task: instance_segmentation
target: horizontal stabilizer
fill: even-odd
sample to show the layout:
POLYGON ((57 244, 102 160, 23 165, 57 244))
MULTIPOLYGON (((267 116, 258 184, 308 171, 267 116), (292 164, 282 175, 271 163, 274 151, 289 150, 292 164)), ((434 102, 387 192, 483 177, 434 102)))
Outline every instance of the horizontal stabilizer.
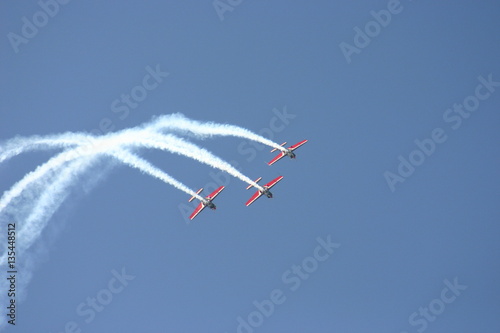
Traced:
MULTIPOLYGON (((258 183, 262 178, 263 177, 259 177, 259 178, 255 180, 255 183, 258 183)), ((249 190, 252 186, 253 188, 253 184, 251 184, 247 186, 246 189, 249 190)))
MULTIPOLYGON (((279 149, 275 148, 271 150, 271 153, 275 152, 275 151, 279 149)), ((280 146, 284 146, 287 142, 285 142, 280 145, 280 146)))
MULTIPOLYGON (((187 201, 189 202, 191 202, 197 197, 193 196, 187 201)), ((200 194, 203 190, 203 188, 200 188, 196 193, 196 194, 200 194)))

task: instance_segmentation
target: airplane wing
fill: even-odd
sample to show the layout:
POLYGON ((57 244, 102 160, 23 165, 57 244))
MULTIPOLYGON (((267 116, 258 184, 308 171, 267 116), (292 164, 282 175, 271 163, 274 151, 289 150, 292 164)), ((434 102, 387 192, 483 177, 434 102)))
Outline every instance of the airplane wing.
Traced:
POLYGON ((278 155, 269 162, 268 161, 268 165, 272 165, 273 164, 282 158, 286 155, 284 152, 280 152, 279 155, 278 155))
POLYGON ((306 143, 307 143, 308 140, 304 140, 288 148, 289 149, 293 151, 294 150, 298 148, 306 143))
POLYGON ((217 195, 221 193, 221 191, 226 187, 222 186, 221 186, 205 198, 208 199, 214 199, 217 195))
POLYGON ((248 206, 258 199, 263 194, 259 191, 258 191, 246 202, 246 206, 248 206))
POLYGON ((278 177, 266 184, 264 185, 267 186, 269 188, 273 187, 275 185, 285 177, 282 176, 280 176, 278 177))
POLYGON ((206 207, 201 201, 194 211, 190 216, 189 218, 192 220, 206 207))

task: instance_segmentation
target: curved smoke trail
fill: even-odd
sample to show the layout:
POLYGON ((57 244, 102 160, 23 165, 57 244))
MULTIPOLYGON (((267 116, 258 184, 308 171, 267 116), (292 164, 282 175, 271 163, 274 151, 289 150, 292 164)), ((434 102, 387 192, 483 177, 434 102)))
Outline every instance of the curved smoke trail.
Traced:
MULTIPOLYGON (((32 273, 32 264, 37 260, 30 260, 27 252, 41 235, 53 215, 69 195, 72 185, 76 184, 81 176, 105 156, 109 156, 177 188, 201 201, 202 197, 174 178, 128 150, 129 148, 140 149, 158 149, 182 155, 226 172, 239 179, 260 189, 263 188, 240 172, 230 164, 203 148, 169 133, 185 134, 202 138, 217 136, 233 136, 255 141, 283 151, 283 147, 274 142, 243 128, 234 125, 195 121, 187 118, 180 114, 172 114, 158 117, 143 125, 98 137, 87 133, 65 133, 57 135, 22 137, 17 137, 0 144, 0 163, 27 152, 38 150, 65 149, 27 174, 0 197, 0 223, 14 217, 19 222, 17 250, 23 260, 19 261, 18 265, 24 272, 19 281, 19 290, 22 294, 23 287, 28 283, 32 273)), ((6 265, 7 260, 6 245, 1 245, 0 266, 6 265)), ((6 281, 0 281, 0 289, 6 286, 6 281)), ((1 300, 6 297, 2 293, 1 300)))
POLYGON ((156 118, 148 125, 146 127, 158 132, 171 131, 177 131, 183 133, 189 133, 198 137, 225 136, 230 136, 243 138, 263 144, 277 149, 286 153, 286 149, 280 145, 270 140, 247 129, 238 126, 227 124, 223 124, 212 122, 202 122, 190 119, 179 113, 168 115, 163 115, 156 118))

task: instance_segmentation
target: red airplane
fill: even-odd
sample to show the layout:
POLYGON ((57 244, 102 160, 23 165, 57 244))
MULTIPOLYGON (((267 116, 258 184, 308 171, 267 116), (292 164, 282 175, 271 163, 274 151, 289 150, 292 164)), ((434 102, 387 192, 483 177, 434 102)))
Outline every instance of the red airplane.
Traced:
MULTIPOLYGON (((216 208, 215 204, 212 203, 213 199, 226 187, 222 186, 221 186, 209 195, 204 198, 199 204, 189 218, 192 220, 205 208, 208 206, 210 209, 215 210, 216 208)), ((200 188, 196 193, 196 194, 200 194, 204 188, 200 188)), ((195 195, 187 201, 191 202, 195 199, 195 195)))
MULTIPOLYGON (((268 190, 271 188, 284 178, 283 176, 280 176, 268 183, 263 186, 263 190, 259 190, 246 202, 246 206, 248 206, 258 199, 260 197, 265 194, 268 198, 272 198, 273 196, 271 192, 268 190)), ((259 177, 255 182, 258 183, 262 178, 263 177, 259 177)), ((255 185, 250 184, 247 188, 247 190, 253 186, 255 185)))
MULTIPOLYGON (((307 143, 308 140, 304 140, 300 142, 287 148, 286 149, 285 147, 286 151, 280 151, 280 154, 271 160, 268 164, 268 165, 272 165, 273 164, 285 156, 288 156, 293 159, 297 157, 293 151, 306 143, 307 143)), ((279 149, 275 148, 270 152, 272 153, 279 149)), ((285 142, 280 145, 283 146, 287 143, 285 142)))

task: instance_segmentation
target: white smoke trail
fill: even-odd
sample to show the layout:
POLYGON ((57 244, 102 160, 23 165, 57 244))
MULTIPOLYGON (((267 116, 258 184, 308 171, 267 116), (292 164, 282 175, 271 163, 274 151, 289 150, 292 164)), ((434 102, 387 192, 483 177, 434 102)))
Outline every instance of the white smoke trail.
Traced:
MULTIPOLYGON (((67 197, 69 188, 81 174, 87 170, 90 166, 96 162, 99 156, 96 155, 85 158, 81 158, 73 161, 66 167, 58 167, 56 179, 51 184, 51 177, 47 174, 40 175, 35 181, 37 186, 45 189, 34 205, 28 217, 23 221, 20 219, 22 226, 18 228, 17 247, 18 252, 21 253, 30 247, 39 236, 41 232, 45 227, 47 222, 67 197)), ((6 253, 0 259, 0 266, 6 259, 6 253)))
POLYGON ((172 135, 151 134, 147 133, 137 137, 136 145, 145 147, 158 149, 180 154, 216 168, 222 170, 239 179, 261 190, 265 190, 261 186, 240 172, 229 163, 221 159, 205 149, 172 135))
MULTIPOLYGON (((97 153, 89 156, 77 158, 76 160, 69 162, 67 166, 62 165, 56 170, 57 174, 56 180, 51 184, 49 184, 51 176, 47 172, 39 175, 33 182, 44 184, 36 184, 45 189, 43 193, 37 200, 29 215, 26 219, 19 219, 23 221, 18 228, 16 250, 18 255, 17 268, 24 273, 18 279, 18 286, 19 295, 23 296, 24 289, 31 278, 33 267, 32 263, 37 262, 37 260, 30 260, 31 256, 24 253, 30 248, 40 236, 52 216, 69 194, 69 188, 81 174, 96 162, 103 154, 97 153)), ((106 153, 124 163, 139 169, 163 181, 173 185, 191 195, 193 195, 199 199, 203 199, 193 191, 189 189, 182 184, 153 166, 148 162, 122 149, 116 149, 106 153)), ((1 251, 4 253, 0 257, 0 267, 4 266, 7 262, 7 251, 1 251)), ((0 283, 0 290, 7 290, 7 280, 3 279, 0 283)), ((0 297, 0 303, 5 304, 6 295, 2 294, 0 297)), ((14 216, 19 212, 14 211, 14 216)), ((15 221, 19 220, 14 218, 15 221)))
MULTIPOLYGON (((2 212, 12 200, 21 194, 31 183, 35 182, 49 172, 57 169, 64 164, 76 158, 82 157, 88 157, 100 152, 104 152, 109 149, 119 144, 119 136, 105 136, 95 140, 92 144, 82 145, 76 148, 69 150, 67 150, 53 157, 43 164, 38 166, 35 170, 27 174, 7 191, 3 195, 0 199, 0 212, 2 212)), ((71 140, 71 135, 69 135, 68 140, 71 140)), ((79 137, 77 136, 75 140, 79 137)))
MULTIPOLYGON (((260 189, 263 188, 226 162, 215 156, 206 150, 172 135, 150 134, 150 128, 146 126, 141 129, 131 129, 107 135, 96 139, 89 135, 81 134, 66 133, 58 136, 44 137, 18 138, 11 140, 1 152, 3 160, 29 150, 80 145, 76 148, 65 151, 52 158, 47 162, 39 166, 14 185, 0 199, 0 212, 4 211, 7 206, 31 184, 36 183, 52 171, 55 172, 65 164, 75 159, 91 160, 99 154, 110 154, 123 162, 141 170, 146 173, 172 185, 190 195, 202 200, 203 198, 167 174, 153 166, 148 162, 124 150, 117 150, 116 148, 132 145, 165 150, 183 155, 227 172, 235 177, 260 189), (136 137, 143 137, 139 142, 136 137), (90 144, 83 144, 82 142, 90 142, 90 144)), ((181 120, 181 124, 176 124, 177 128, 181 128, 191 131, 200 126, 200 135, 208 134, 212 135, 232 135, 245 136, 234 132, 244 130, 240 128, 227 125, 221 125, 210 123, 208 127, 196 122, 190 123, 186 118, 177 115, 171 118, 177 118, 181 120)), ((160 128, 165 129, 164 122, 166 118, 165 117, 155 122, 160 128)), ((67 171, 70 175, 73 167, 69 166, 67 171)), ((33 215, 37 216, 36 209, 33 215)), ((176 128, 173 124, 170 128, 176 128)), ((48 185, 42 183, 42 187, 48 185)))
MULTIPOLYGON (((0 163, 20 154, 30 151, 58 148, 66 149, 29 173, 5 192, 0 199, 0 222, 10 217, 22 217, 18 234, 18 253, 25 253, 40 236, 52 216, 69 194, 70 187, 83 173, 104 155, 109 155, 122 162, 140 170, 169 184, 200 200, 204 199, 193 191, 148 162, 126 150, 127 147, 150 148, 165 150, 186 156, 211 166, 225 171, 231 175, 262 190, 263 188, 241 173, 228 163, 202 148, 175 136, 158 134, 167 131, 175 131, 200 137, 223 136, 234 136, 249 139, 284 151, 283 147, 267 139, 241 127, 230 125, 192 121, 178 114, 163 116, 146 125, 98 137, 83 133, 67 133, 42 137, 13 138, 0 146, 0 163), (25 193, 21 201, 23 205, 13 204, 13 199, 25 193)), ((25 285, 32 272, 28 267, 20 284, 25 285)), ((6 263, 6 250, 0 257, 0 266, 6 263)), ((22 265, 26 266, 28 259, 24 257, 22 265)), ((1 281, 0 286, 2 290, 6 281, 1 281)))
MULTIPOLYGON (((117 147, 132 145, 136 145, 136 137, 149 137, 152 141, 148 143, 150 147, 169 151, 184 155, 211 166, 225 171, 237 178, 262 190, 262 187, 241 173, 228 163, 210 153, 206 150, 184 140, 171 135, 149 134, 146 129, 135 129, 107 135, 94 140, 91 144, 82 145, 74 149, 63 152, 51 159, 47 162, 28 174, 20 181, 6 191, 0 200, 0 213, 10 203, 12 199, 20 195, 24 189, 42 175, 77 157, 84 157, 99 153, 104 153, 117 147)), ((171 182, 165 181, 199 199, 201 198, 193 194, 193 192, 179 182, 171 182)), ((66 138, 67 142, 76 141, 81 138, 78 136, 72 139, 70 135, 66 138)), ((57 144, 59 142, 53 141, 46 141, 45 143, 57 144)), ((167 175, 164 179, 169 179, 167 175)))
MULTIPOLYGON (((21 228, 18 233, 19 237, 18 250, 23 251, 30 247, 39 236, 49 219, 64 200, 67 194, 67 188, 78 178, 76 177, 98 160, 104 154, 97 154, 84 158, 80 158, 69 163, 57 177, 57 181, 51 184, 48 183, 47 174, 40 174, 33 182, 40 182, 39 186, 46 187, 46 189, 38 200, 35 206, 21 228)), ((203 201, 203 198, 187 187, 159 169, 155 167, 145 160, 123 149, 117 149, 106 153, 106 154, 128 165, 138 169, 173 186, 198 199, 203 201)), ((0 266, 6 259, 6 253, 0 259, 0 266)))
POLYGON ((135 133, 145 130, 143 126, 135 128, 127 129, 115 133, 111 133, 98 137, 92 135, 87 133, 75 133, 69 132, 55 135, 24 137, 17 137, 7 141, 0 146, 0 163, 20 154, 35 150, 47 150, 61 148, 69 148, 77 146, 73 151, 75 156, 89 156, 95 153, 105 151, 108 147, 115 146, 127 140, 132 141, 135 133))
POLYGON ((18 197, 29 185, 37 181, 51 171, 56 171, 59 167, 75 158, 75 149, 63 152, 50 159, 50 160, 43 164, 38 166, 35 170, 28 173, 19 181, 15 184, 7 191, 3 195, 0 200, 0 213, 4 210, 14 198, 18 197))
POLYGON ((127 134, 131 135, 138 132, 143 131, 149 132, 154 131, 158 132, 173 131, 179 132, 185 134, 187 133, 198 137, 227 136, 241 137, 250 140, 264 144, 282 151, 286 151, 286 149, 278 144, 246 129, 238 126, 226 124, 220 124, 212 122, 202 122, 189 119, 178 113, 177 114, 165 115, 158 117, 148 124, 142 125, 136 128, 126 130, 121 132, 108 134, 98 139, 90 134, 82 133, 66 133, 42 137, 38 136, 14 138, 8 141, 0 146, 0 163, 20 154, 28 151, 37 150, 44 150, 56 148, 67 148, 77 145, 82 146, 85 142, 87 147, 91 147, 104 138, 108 138, 120 136, 127 134))
MULTIPOLYGON (((23 241, 20 246, 22 251, 30 247, 40 234, 49 218, 64 199, 64 190, 87 165, 91 165, 98 156, 106 154, 110 155, 124 163, 136 168, 169 184, 202 201, 203 198, 184 185, 144 160, 118 147, 130 145, 160 149, 184 155, 225 171, 238 178, 259 188, 260 186, 242 174, 228 163, 220 159, 204 149, 171 135, 147 134, 143 132, 130 140, 122 136, 103 139, 93 144, 92 153, 84 147, 75 148, 61 153, 28 174, 3 195, 0 201, 0 213, 4 210, 13 199, 28 189, 30 185, 36 184, 38 188, 47 188, 43 193, 19 234, 23 241), (71 162, 59 177, 59 181, 49 186, 48 182, 43 180, 52 172, 58 172, 67 162, 71 162), (87 151, 86 155, 78 154, 79 150, 87 151)), ((0 265, 4 263, 6 259, 5 253, 0 259, 0 265)))
POLYGON ((178 131, 184 133, 190 133, 193 135, 200 137, 223 136, 231 136, 243 138, 261 143, 268 146, 275 148, 286 153, 286 149, 280 145, 270 140, 247 129, 238 126, 227 124, 222 124, 211 122, 203 122, 197 121, 187 118, 181 114, 177 113, 170 115, 165 115, 155 118, 151 124, 145 127, 157 132, 172 131, 178 131))
POLYGON ((123 149, 117 149, 108 153, 108 154, 126 164, 133 167, 138 169, 152 176, 161 180, 166 183, 171 185, 180 190, 196 198, 201 201, 205 199, 199 195, 194 191, 175 179, 159 169, 155 167, 147 161, 123 149))
MULTIPOLYGON (((31 261, 26 258, 25 253, 35 242, 40 236, 51 217, 59 207, 69 194, 69 187, 74 183, 78 176, 91 166, 103 153, 97 153, 90 156, 77 158, 76 160, 69 162, 67 167, 60 165, 58 169, 63 169, 57 175, 57 179, 52 184, 48 184, 50 179, 48 172, 42 173, 32 182, 44 183, 37 185, 44 188, 44 192, 38 199, 27 219, 25 219, 18 231, 18 241, 16 245, 18 257, 24 259, 18 260, 17 266, 23 271, 23 279, 18 281, 18 290, 22 293, 24 289, 31 277, 32 268, 30 264, 31 261)), ((106 153, 126 164, 139 169, 196 197, 201 200, 204 199, 193 191, 155 167, 148 162, 123 149, 115 149, 106 153)), ((0 256, 0 267, 7 263, 7 251, 3 251, 3 255, 0 256)), ((0 286, 2 290, 8 290, 3 288, 7 286, 6 282, 2 280, 0 286)), ((3 294, 0 299, 5 298, 3 294)))
MULTIPOLYGON (((30 183, 41 183, 37 186, 46 188, 34 207, 18 233, 18 251, 22 252, 28 249, 40 235, 50 218, 67 196, 67 188, 76 180, 78 176, 95 162, 102 154, 95 154, 85 158, 80 158, 74 161, 70 162, 68 166, 62 169, 55 182, 49 185, 47 178, 50 178, 47 173, 42 173, 30 183)), ((163 181, 174 186, 190 195, 202 200, 203 198, 187 187, 141 158, 123 149, 117 149, 112 151, 107 152, 107 154, 126 164, 138 169, 163 181)), ((7 257, 6 252, 0 258, 0 265, 5 264, 7 257)), ((59 170, 63 167, 59 165, 59 170)))
MULTIPOLYGON (((46 185, 43 192, 35 202, 32 210, 26 219, 16 218, 16 215, 24 215, 22 211, 12 211, 13 220, 16 224, 17 230, 16 255, 17 253, 16 270, 23 273, 18 275, 16 298, 22 300, 24 297, 24 290, 26 286, 31 278, 34 264, 39 261, 26 252, 38 238, 52 216, 68 196, 70 187, 74 182, 75 178, 79 177, 89 166, 95 162, 95 157, 90 157, 85 159, 81 159, 71 162, 69 166, 65 168, 61 168, 54 182, 49 184, 50 179, 42 179, 46 185)), ((0 258, 0 267, 2 267, 2 271, 6 271, 7 257, 7 250, 0 258)), ((0 283, 0 290, 7 290, 7 280, 2 279, 0 283)), ((6 294, 2 293, 0 296, 0 303, 3 304, 7 301, 6 294)), ((6 250, 7 243, 1 247, 6 250)))
MULTIPOLYGON (((71 186, 75 184, 75 180, 79 177, 97 162, 100 156, 95 155, 82 159, 71 161, 67 167, 61 166, 57 173, 43 178, 44 185, 43 192, 35 199, 30 199, 24 200, 32 207, 31 211, 26 217, 23 211, 16 209, 10 209, 11 218, 8 223, 15 222, 18 231, 17 233, 16 252, 17 256, 16 265, 16 270, 23 273, 17 274, 17 286, 16 297, 18 301, 23 301, 25 297, 25 289, 32 277, 34 268, 40 264, 40 248, 35 249, 35 251, 28 251, 38 238, 45 228, 53 215, 70 194, 71 186)), ((2 271, 7 271, 7 268, 2 267, 7 262, 7 255, 4 253, 0 258, 0 265, 2 271)), ((7 293, 0 293, 0 304, 8 304, 7 293)), ((7 290, 7 280, 3 279, 0 282, 0 290, 7 290)), ((86 183, 86 184, 94 182, 96 177, 94 173, 86 183)), ((4 215, 0 217, 0 222, 7 223, 4 215)), ((0 323, 0 331, 6 322, 2 320, 0 323)), ((98 169, 103 173, 103 168, 98 169)), ((105 166, 104 170, 109 169, 105 166)), ((100 173, 97 177, 101 177, 100 173)))
POLYGON ((93 136, 80 133, 62 133, 64 134, 46 136, 42 137, 41 136, 23 137, 14 138, 4 143, 0 146, 0 163, 25 152, 36 150, 46 150, 56 148, 66 148, 79 145, 86 142, 90 143, 95 139, 93 136))
MULTIPOLYGON (((108 135, 101 138, 97 139, 90 145, 85 145, 69 150, 63 152, 53 157, 45 163, 39 166, 33 171, 29 173, 7 191, 4 194, 0 199, 0 213, 4 210, 14 198, 18 197, 27 187, 52 170, 55 170, 66 163, 76 158, 87 158, 90 156, 98 154, 105 154, 111 152, 118 147, 125 147, 131 145, 135 145, 139 131, 127 131, 123 133, 108 135)), ((160 179, 166 183, 172 185, 190 195, 202 201, 202 197, 198 195, 181 183, 160 170, 155 168, 148 162, 130 154, 123 153, 118 156, 133 156, 132 160, 122 160, 128 164, 140 168, 143 172, 160 179)))

